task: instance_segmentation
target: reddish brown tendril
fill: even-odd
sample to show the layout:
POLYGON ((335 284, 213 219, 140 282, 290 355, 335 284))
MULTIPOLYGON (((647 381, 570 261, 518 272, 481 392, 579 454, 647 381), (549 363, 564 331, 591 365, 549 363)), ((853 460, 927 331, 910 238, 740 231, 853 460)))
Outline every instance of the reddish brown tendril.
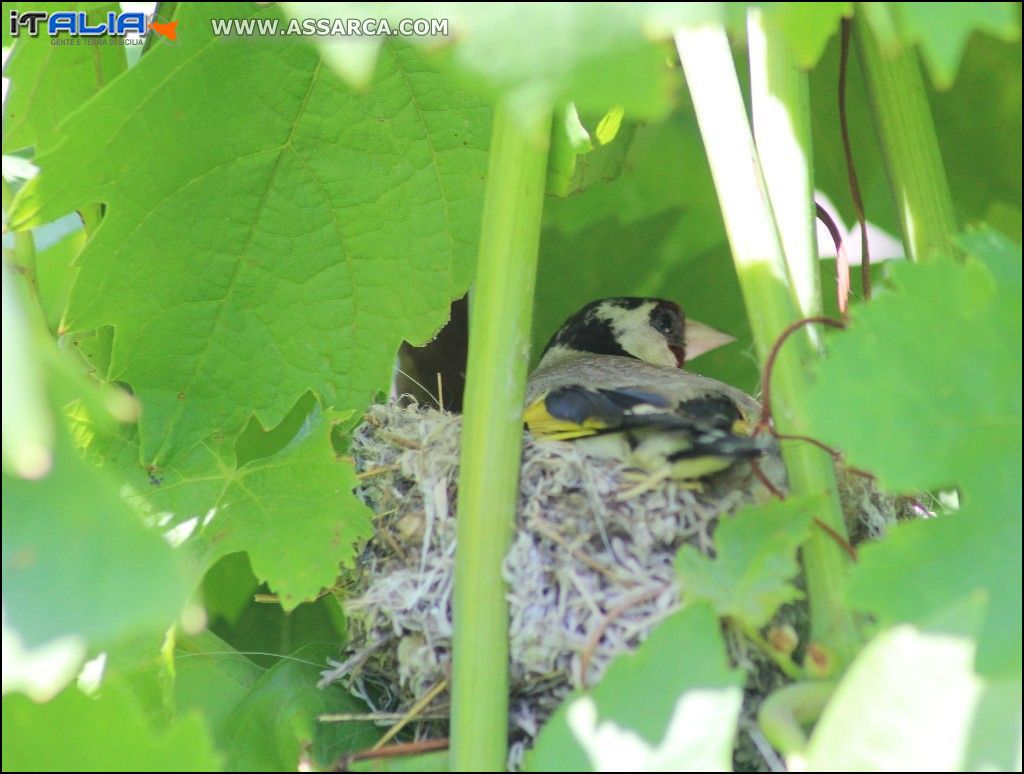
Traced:
POLYGON ((813 518, 815 525, 825 532, 854 562, 858 561, 858 555, 855 547, 851 544, 836 531, 818 517, 813 518))
POLYGON ((831 216, 820 203, 815 202, 816 217, 823 223, 830 234, 834 243, 837 255, 836 272, 836 288, 838 308, 845 322, 847 320, 850 289, 850 272, 848 256, 842 236, 837 225, 831 216))
POLYGON ((870 479, 874 480, 875 476, 869 472, 849 465, 844 462, 842 453, 838 450, 813 437, 795 434, 780 434, 776 432, 775 437, 780 440, 786 440, 801 441, 809 443, 821 449, 832 456, 835 461, 839 462, 843 462, 845 468, 852 473, 870 479))
POLYGON ((846 328, 842 321, 823 316, 814 316, 797 320, 786 327, 777 337, 765 361, 762 377, 762 415, 754 434, 772 427, 771 384, 771 378, 776 360, 783 344, 794 332, 807 325, 817 323, 840 329, 846 328))
POLYGON ((448 738, 415 741, 390 745, 377 749, 370 749, 359 751, 343 757, 333 767, 333 771, 347 771, 350 764, 357 761, 374 759, 391 758, 443 750, 449 748, 449 742, 448 738))
POLYGON ((852 19, 844 18, 841 23, 841 45, 838 93, 840 128, 851 195, 861 232, 861 269, 862 291, 865 301, 870 301, 872 293, 870 269, 870 260, 864 208, 852 153, 852 146, 850 140, 846 107, 846 90, 850 42, 852 27, 852 19))
POLYGON ((784 493, 775 486, 763 471, 757 458, 750 458, 750 464, 752 471, 761 484, 774 496, 781 500, 785 499, 784 493))

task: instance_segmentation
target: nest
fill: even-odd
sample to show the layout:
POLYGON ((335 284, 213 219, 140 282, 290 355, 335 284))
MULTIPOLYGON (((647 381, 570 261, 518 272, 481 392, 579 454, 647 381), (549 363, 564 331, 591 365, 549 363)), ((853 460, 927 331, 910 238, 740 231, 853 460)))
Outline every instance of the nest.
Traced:
MULTIPOLYGON (((676 552, 684 542, 710 553, 714 526, 721 516, 772 496, 746 463, 732 467, 697 492, 668 481, 643 494, 619 499, 635 483, 624 480, 621 462, 587 457, 572 443, 536 443, 525 433, 516 534, 503 566, 510 607, 510 763, 513 767, 567 692, 595 684, 618 655, 634 650, 660 621, 680 608, 680 590, 673 565, 676 552)), ((385 720, 414 710, 413 731, 420 738, 446 735, 447 696, 452 630, 451 606, 456 536, 455 511, 461 417, 413 404, 392 403, 372 407, 354 434, 350 449, 362 477, 357 495, 375 511, 375 536, 364 545, 356 569, 346 578, 350 637, 346 658, 324 674, 324 684, 341 679, 385 720)), ((736 763, 746 769, 771 768, 771 749, 760 739, 752 718, 760 699, 783 681, 777 670, 735 636, 729 636, 731 656, 751 674, 736 763)), ((900 514, 900 502, 877 491, 868 479, 841 475, 844 506, 852 535, 876 536, 900 514)), ((785 471, 777 454, 762 460, 763 473, 778 489, 785 489, 785 471)), ((794 605, 780 613, 802 636, 806 628, 806 608, 794 605)))

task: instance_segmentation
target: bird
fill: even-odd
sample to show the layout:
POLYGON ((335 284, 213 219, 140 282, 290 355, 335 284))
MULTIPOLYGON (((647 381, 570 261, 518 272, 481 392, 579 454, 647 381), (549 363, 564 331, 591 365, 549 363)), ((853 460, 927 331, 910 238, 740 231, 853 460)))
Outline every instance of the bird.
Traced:
POLYGON ((752 428, 761 411, 758 401, 738 388, 683 369, 689 360, 735 339, 727 334, 687 318, 678 303, 660 298, 614 297, 590 302, 566 320, 551 338, 527 383, 525 423, 535 440, 579 443, 588 455, 621 459, 640 483, 621 495, 628 498, 653 488, 666 478, 679 482, 684 488, 701 489, 703 480, 742 461, 756 458, 772 449, 771 437, 752 435, 752 428))

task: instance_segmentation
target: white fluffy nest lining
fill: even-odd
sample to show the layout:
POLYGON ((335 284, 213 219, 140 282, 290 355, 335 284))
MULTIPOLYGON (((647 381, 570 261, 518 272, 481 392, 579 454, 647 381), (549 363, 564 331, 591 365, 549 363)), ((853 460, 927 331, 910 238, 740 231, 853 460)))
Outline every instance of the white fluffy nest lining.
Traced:
MULTIPOLYGON (((621 502, 617 494, 635 484, 622 480, 620 463, 586 457, 572 443, 536 443, 525 433, 516 535, 503 567, 509 585, 511 676, 510 716, 513 766, 568 691, 595 684, 616 657, 637 647, 660 621, 679 608, 681 591, 673 568, 676 551, 684 541, 710 553, 714 526, 719 516, 771 496, 745 463, 718 476, 700 493, 669 483, 621 502)), ((374 712, 400 716, 448 677, 452 630, 451 605, 456 535, 455 512, 461 417, 412 404, 391 403, 372 407, 355 432, 350 450, 363 477, 357 495, 375 511, 375 535, 365 546, 347 583, 350 638, 345 659, 324 674, 323 685, 340 680, 369 703, 374 712)), ((730 654, 752 674, 736 762, 746 768, 770 768, 769 752, 752 721, 758 698, 783 681, 775 669, 733 637, 730 654)), ((877 535, 897 517, 901 502, 879 493, 863 477, 841 476, 844 506, 854 539, 877 535)), ((409 726, 418 738, 445 736, 449 694, 441 690, 409 726)), ((778 457, 768 457, 761 464, 771 481, 784 490, 785 472, 778 457)), ((800 605, 782 612, 804 640, 806 612, 800 605)))

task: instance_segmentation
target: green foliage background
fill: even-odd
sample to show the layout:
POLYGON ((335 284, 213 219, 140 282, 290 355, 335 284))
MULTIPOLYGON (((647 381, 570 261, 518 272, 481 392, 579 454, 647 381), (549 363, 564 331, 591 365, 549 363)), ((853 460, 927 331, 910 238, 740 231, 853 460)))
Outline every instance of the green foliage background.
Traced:
MULTIPOLYGON (((130 66, 121 46, 54 47, 45 36, 10 40, 4 120, 3 427, 3 769, 294 769, 302 759, 324 766, 380 736, 373 725, 317 723, 318 714, 366 709, 338 687, 316 689, 317 674, 345 640, 337 573, 372 530, 369 511, 351 495, 356 475, 344 453, 344 432, 388 383, 399 344, 428 342, 474 277, 493 106, 500 99, 529 126, 553 107, 574 103, 580 122, 553 155, 545 204, 533 327, 534 355, 568 312, 603 295, 656 295, 676 299, 694 317, 736 335, 738 341, 696 362, 695 369, 754 392, 759 384, 751 332, 696 120, 670 42, 677 25, 725 23, 743 72, 745 3, 633 4, 613 9, 582 4, 379 6, 361 3, 256 5, 179 3, 160 9, 179 22, 177 42, 157 40, 130 66), (458 35, 444 46, 393 37, 358 41, 214 37, 209 19, 379 15, 449 18, 458 35), (612 107, 624 115, 615 136, 596 127, 612 107), (75 678, 85 663, 103 670, 98 686, 75 678), (76 227, 62 235, 51 223, 77 211, 76 227)), ((881 3, 859 7, 884 52, 916 51, 929 77, 929 96, 962 239, 931 263, 883 263, 871 305, 855 304, 850 330, 832 335, 805 405, 814 433, 899 492, 958 491, 958 502, 937 518, 905 524, 863 550, 844 596, 851 609, 872 615, 859 652, 800 754, 813 767, 1020 768, 1021 640, 1021 52, 1018 5, 881 3)), ((756 628, 795 593, 796 549, 810 531, 808 505, 789 502, 722 524, 717 560, 681 553, 679 574, 697 601, 665 622, 635 656, 622 660, 590 695, 571 698, 544 732, 527 766, 536 769, 612 766, 623 748, 579 732, 590 711, 632 733, 650 765, 729 768, 742 679, 726 664, 719 617, 756 628), (686 718, 708 732, 680 736, 686 718)), ((838 25, 850 3, 766 4, 810 75, 815 185, 853 222, 837 114, 838 25)), ((900 229, 860 69, 852 66, 848 97, 852 143, 870 222, 896 235, 900 229)), ((834 315, 834 262, 822 261, 827 310, 834 315)), ((103 15, 114 5, 51 5, 103 15)))

